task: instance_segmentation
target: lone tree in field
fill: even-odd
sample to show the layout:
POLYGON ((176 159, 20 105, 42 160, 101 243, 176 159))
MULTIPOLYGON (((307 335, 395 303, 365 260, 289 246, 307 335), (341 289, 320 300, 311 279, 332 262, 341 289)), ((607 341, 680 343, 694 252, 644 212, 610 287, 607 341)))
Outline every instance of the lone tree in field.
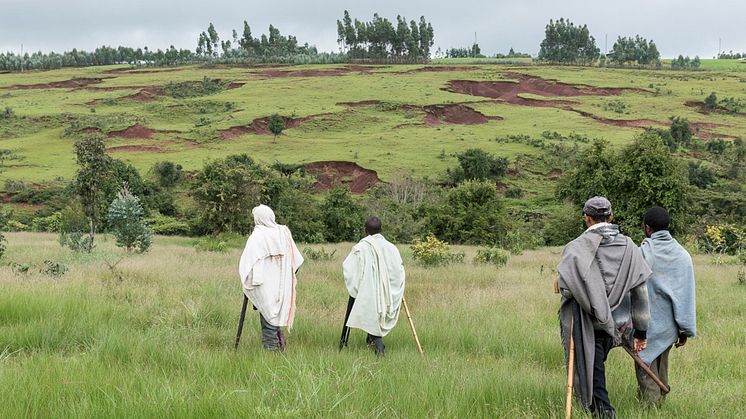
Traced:
POLYGON ((89 137, 76 142, 74 146, 78 168, 74 184, 75 189, 79 197, 89 224, 89 238, 83 250, 90 253, 93 248, 95 235, 99 222, 99 208, 102 203, 105 185, 108 180, 111 167, 111 160, 105 153, 105 145, 102 139, 98 137, 89 137))
POLYGON ((277 136, 281 134, 285 127, 285 123, 283 118, 277 114, 273 114, 269 119, 268 124, 268 128, 273 135, 274 136, 273 141, 277 142, 276 141, 277 136))
POLYGON ((122 247, 129 253, 135 250, 140 253, 148 251, 152 242, 152 232, 144 220, 145 213, 139 198, 132 194, 125 184, 110 205, 107 218, 111 231, 115 237, 117 246, 122 247))
POLYGON ((704 101, 705 107, 709 109, 716 109, 718 104, 717 97, 714 91, 709 95, 708 95, 704 101))

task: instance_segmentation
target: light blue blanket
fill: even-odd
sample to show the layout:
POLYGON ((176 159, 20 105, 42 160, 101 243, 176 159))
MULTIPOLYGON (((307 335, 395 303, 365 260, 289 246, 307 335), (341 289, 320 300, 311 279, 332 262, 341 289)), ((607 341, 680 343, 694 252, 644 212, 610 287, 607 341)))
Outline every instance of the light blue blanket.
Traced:
POLYGON ((660 355, 676 341, 680 332, 689 338, 696 335, 695 285, 692 261, 688 252, 672 237, 668 231, 662 230, 652 234, 650 238, 645 239, 641 245, 641 253, 653 272, 647 282, 651 318, 647 334, 647 348, 638 354, 648 365, 660 355))

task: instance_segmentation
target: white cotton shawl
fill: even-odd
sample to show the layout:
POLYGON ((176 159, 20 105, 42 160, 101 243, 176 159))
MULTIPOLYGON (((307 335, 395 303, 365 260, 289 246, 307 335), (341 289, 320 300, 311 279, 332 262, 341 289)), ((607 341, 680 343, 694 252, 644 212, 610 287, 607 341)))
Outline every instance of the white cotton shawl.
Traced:
POLYGON ((356 299, 346 326, 361 329, 374 336, 386 336, 393 328, 398 320, 405 284, 405 274, 401 257, 397 248, 386 240, 381 234, 375 234, 365 238, 355 245, 343 264, 343 274, 349 294, 356 299))
POLYGON ((239 263, 239 273, 245 294, 270 325, 292 327, 295 311, 295 290, 297 281, 295 273, 303 262, 303 258, 294 241, 288 227, 275 223, 275 215, 269 207, 261 205, 253 209, 255 227, 247 242, 239 263))

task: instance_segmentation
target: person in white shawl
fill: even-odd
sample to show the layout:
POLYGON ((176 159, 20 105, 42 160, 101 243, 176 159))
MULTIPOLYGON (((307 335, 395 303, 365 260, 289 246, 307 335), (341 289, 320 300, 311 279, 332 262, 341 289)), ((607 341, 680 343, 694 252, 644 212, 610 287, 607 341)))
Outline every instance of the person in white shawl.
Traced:
POLYGON ((354 301, 346 323, 347 327, 360 329, 368 333, 367 342, 379 356, 383 356, 385 348, 382 339, 393 329, 398 319, 405 286, 405 273, 399 250, 381 235, 381 222, 376 216, 366 220, 365 229, 368 235, 355 245, 343 263, 343 273, 346 286, 350 296, 354 301))
MULTIPOLYGON (((668 385, 668 365, 669 353, 672 346, 679 347, 684 346, 688 338, 696 336, 696 319, 695 286, 693 267, 691 256, 669 233, 670 216, 664 208, 655 207, 648 210, 644 217, 644 232, 646 237, 640 248, 642 255, 652 270, 652 274, 647 283, 650 305, 651 318, 647 333, 648 345, 639 355, 664 384, 668 385)), ((639 388, 639 400, 646 405, 657 405, 663 402, 665 396, 657 385, 640 367, 636 365, 636 372, 639 388)))
POLYGON ((304 261, 287 226, 276 224, 274 211, 266 205, 259 205, 252 210, 255 226, 247 242, 239 263, 239 273, 244 293, 259 312, 263 345, 270 350, 285 351, 285 338, 280 327, 292 327, 294 319, 296 294, 295 290, 297 281, 296 273, 304 261))

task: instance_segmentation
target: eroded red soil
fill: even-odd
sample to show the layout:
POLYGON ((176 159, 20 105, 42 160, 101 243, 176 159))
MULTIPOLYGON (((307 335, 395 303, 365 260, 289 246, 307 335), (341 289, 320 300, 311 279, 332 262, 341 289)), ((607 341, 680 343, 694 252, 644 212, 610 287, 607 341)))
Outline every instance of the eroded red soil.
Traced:
POLYGON ((376 171, 364 168, 353 162, 343 161, 321 161, 304 165, 304 170, 308 173, 317 178, 316 188, 320 190, 327 190, 340 185, 344 185, 349 187, 352 193, 359 194, 363 193, 372 186, 380 182, 376 171))

